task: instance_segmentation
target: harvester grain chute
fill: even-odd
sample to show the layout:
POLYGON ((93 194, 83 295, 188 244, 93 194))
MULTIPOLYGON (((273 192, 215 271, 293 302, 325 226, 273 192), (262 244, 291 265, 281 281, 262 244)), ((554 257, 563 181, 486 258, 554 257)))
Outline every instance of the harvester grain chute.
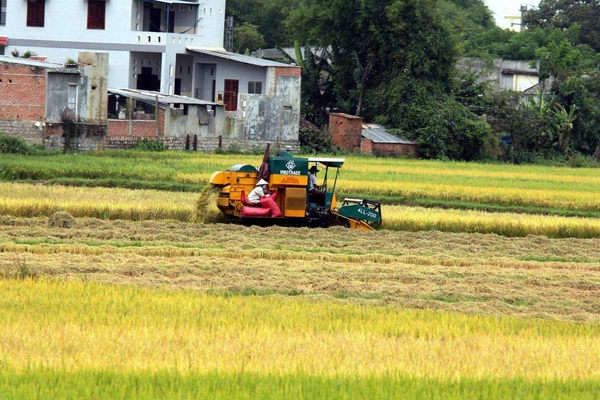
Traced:
POLYGON ((260 170, 251 165, 236 164, 227 171, 215 172, 210 179, 210 184, 219 188, 217 207, 225 215, 245 223, 261 225, 286 224, 300 226, 327 227, 331 225, 341 225, 352 229, 371 230, 381 223, 381 206, 378 202, 362 199, 345 199, 340 205, 335 193, 340 171, 345 161, 343 158, 331 158, 313 157, 309 158, 293 157, 289 152, 280 152, 274 157, 270 157, 268 148, 260 170), (244 212, 245 208, 251 206, 244 200, 255 187, 259 179, 265 179, 269 184, 269 191, 274 194, 282 216, 275 218, 271 216, 257 216, 256 212, 244 212), (315 197, 308 192, 309 176, 309 169, 313 164, 323 172, 321 186, 324 196, 315 197))

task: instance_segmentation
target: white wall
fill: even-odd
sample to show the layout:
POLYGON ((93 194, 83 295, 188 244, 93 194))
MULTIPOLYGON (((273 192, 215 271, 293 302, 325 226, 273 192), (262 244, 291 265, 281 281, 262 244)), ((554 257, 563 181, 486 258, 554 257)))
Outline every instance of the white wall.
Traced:
POLYGON ((225 14, 226 6, 226 0, 205 0, 199 10, 199 14, 200 20, 198 33, 201 38, 202 47, 223 49, 224 45, 225 14))
POLYGON ((262 81, 263 93, 265 92, 267 77, 267 68, 231 61, 216 57, 200 54, 196 54, 194 60, 194 64, 216 64, 215 77, 209 77, 210 73, 210 68, 205 72, 206 80, 205 87, 202 88, 204 93, 209 93, 212 88, 212 79, 216 79, 216 93, 224 92, 224 81, 230 79, 239 81, 239 93, 248 93, 248 81, 262 81), (208 86, 207 82, 210 82, 210 86, 208 86))
POLYGON ((9 38, 35 39, 46 40, 96 42, 116 42, 121 43, 130 41, 132 35, 123 35, 130 31, 130 21, 132 9, 130 1, 106 1, 106 30, 87 30, 87 16, 88 2, 84 0, 63 0, 59 1, 51 0, 46 1, 45 16, 45 23, 43 28, 26 26, 27 10, 26 0, 8 0, 7 7, 7 30, 9 38))
MULTIPOLYGON (((109 52, 109 87, 134 87, 136 80, 133 76, 132 65, 129 52, 148 53, 156 53, 161 59, 161 92, 173 93, 177 54, 186 54, 186 46, 214 48, 224 48, 224 25, 226 0, 203 0, 199 5, 198 13, 199 21, 196 35, 192 29, 187 35, 143 32, 143 2, 139 0, 111 0, 106 2, 106 30, 87 30, 87 0, 48 0, 46 4, 45 27, 39 28, 26 26, 27 6, 26 0, 7 0, 7 25, 0 27, 0 35, 9 36, 9 43, 4 54, 9 54, 15 47, 21 52, 31 50, 40 55, 48 57, 48 61, 62 63, 68 58, 76 59, 79 51, 109 52), (173 74, 168 73, 172 64, 173 74), (141 30, 136 32, 137 24, 141 30)), ((185 5, 186 17, 179 9, 179 5, 175 5, 176 23, 182 30, 192 25, 197 12, 189 13, 189 6, 185 5)), ((240 80, 240 90, 243 94, 247 89, 247 81, 240 80)), ((228 74, 236 78, 235 71, 228 74)), ((221 88, 217 87, 217 91, 223 91, 221 80, 221 88)))

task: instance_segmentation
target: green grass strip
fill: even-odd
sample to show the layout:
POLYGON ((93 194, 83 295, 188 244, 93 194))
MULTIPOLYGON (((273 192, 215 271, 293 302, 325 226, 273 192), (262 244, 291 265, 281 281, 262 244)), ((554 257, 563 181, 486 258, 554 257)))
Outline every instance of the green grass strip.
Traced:
POLYGON ((114 371, 94 371, 62 372, 41 368, 19 373, 7 370, 0 371, 0 399, 70 399, 81 398, 101 400, 108 399, 288 399, 465 399, 597 399, 600 395, 600 382, 560 381, 529 381, 521 379, 463 379, 455 381, 444 381, 402 376, 368 377, 321 377, 298 373, 294 375, 260 375, 241 372, 237 374, 214 373, 203 375, 187 375, 166 371, 155 373, 121 373, 114 371))

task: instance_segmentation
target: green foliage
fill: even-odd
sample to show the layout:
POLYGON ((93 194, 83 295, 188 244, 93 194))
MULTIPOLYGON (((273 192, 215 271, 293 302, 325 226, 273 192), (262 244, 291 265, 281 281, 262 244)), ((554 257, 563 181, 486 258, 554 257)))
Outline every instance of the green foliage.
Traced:
POLYGON ((301 152, 304 154, 314 154, 318 153, 335 154, 337 151, 331 140, 331 137, 325 129, 317 131, 304 127, 300 129, 299 135, 299 139, 301 147, 301 152))
POLYGON ((161 152, 169 150, 166 145, 159 141, 144 139, 138 142, 131 148, 134 150, 152 152, 161 152))
MULTIPOLYGON (((234 17, 235 30, 234 39, 234 47, 242 52, 247 49, 242 44, 238 44, 239 41, 246 41, 250 35, 256 39, 261 38, 264 40, 264 44, 258 47, 263 47, 271 48, 279 46, 288 46, 292 45, 293 37, 289 32, 286 25, 286 21, 291 11, 297 7, 303 0, 229 0, 227 3, 227 14, 234 17), (247 28, 248 26, 255 26, 255 31, 247 28), (241 31, 243 35, 241 38, 237 36, 241 31), (239 30, 246 25, 245 30, 239 30)), ((253 46, 246 46, 252 50, 253 46)))
POLYGON ((243 23, 243 24, 234 28, 234 51, 238 53, 242 53, 246 51, 252 52, 265 46, 266 42, 263 36, 259 31, 258 26, 248 23, 243 23))
POLYGON ((37 55, 34 51, 28 50, 21 54, 19 50, 18 49, 14 49, 11 53, 12 56, 15 57, 27 59, 37 55))
POLYGON ((327 50, 307 45, 302 49, 298 40, 294 43, 296 59, 292 58, 280 47, 279 50, 282 56, 290 63, 297 63, 302 69, 302 109, 301 111, 303 118, 318 126, 322 126, 327 123, 328 116, 325 108, 334 101, 335 97, 332 90, 332 69, 330 64, 331 56, 327 50))
MULTIPOLYGON (((330 50, 333 92, 344 111, 358 114, 394 129, 399 129, 420 143, 419 154, 429 158, 442 157, 461 160, 482 159, 496 143, 489 126, 473 113, 481 113, 485 106, 479 99, 479 95, 485 92, 485 86, 477 86, 475 78, 463 84, 455 84, 454 68, 458 55, 457 39, 443 17, 436 1, 360 0, 344 1, 306 0, 303 7, 292 13, 290 24, 301 38, 330 50), (458 101, 450 93, 459 86, 458 101)), ((481 6, 480 2, 458 2, 451 7, 481 6)), ((489 22, 489 15, 484 13, 480 19, 489 22)))
POLYGON ((29 154, 30 148, 28 144, 21 138, 10 136, 0 132, 0 154, 29 154))
POLYGON ((10 136, 0 132, 0 154, 12 154, 31 155, 52 154, 53 152, 48 150, 42 145, 38 144, 32 145, 28 145, 25 140, 19 137, 10 136))
POLYGON ((571 41, 577 44, 584 44, 589 46, 596 51, 600 50, 600 7, 597 0, 563 0, 559 1, 555 0, 542 0, 538 8, 530 10, 526 15, 524 23, 529 27, 539 27, 547 30, 552 29, 564 31, 572 30, 572 32, 577 32, 576 36, 571 38, 571 41))

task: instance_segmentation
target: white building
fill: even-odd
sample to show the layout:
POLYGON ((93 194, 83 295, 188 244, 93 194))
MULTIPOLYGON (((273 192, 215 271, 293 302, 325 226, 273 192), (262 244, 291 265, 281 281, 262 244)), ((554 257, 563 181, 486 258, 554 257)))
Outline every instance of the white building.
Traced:
MULTIPOLYGON (((234 77, 220 74, 218 59, 228 60, 227 66, 231 66, 231 59, 223 50, 226 0, 0 0, 2 11, 0 19, 0 54, 10 55, 13 50, 21 52, 32 51, 52 62, 64 63, 68 58, 76 60, 80 50, 109 53, 109 87, 155 90, 165 93, 185 95, 212 101, 228 96, 228 91, 239 93, 254 93, 257 87, 265 88, 267 84, 266 66, 258 64, 259 72, 250 67, 255 60, 236 60, 239 66, 235 71, 239 78, 237 84, 224 80, 232 81, 234 77), (211 54, 215 58, 207 64, 207 51, 219 50, 211 54), (223 75, 223 79, 218 79, 218 75, 223 75), (208 73, 213 79, 207 78, 208 73)), ((284 64, 270 64, 268 67, 288 67, 284 64)))
POLYGON ((48 62, 64 63, 69 59, 77 60, 80 52, 108 53, 108 87, 147 90, 173 95, 181 95, 224 105, 227 117, 233 121, 222 134, 244 140, 271 139, 285 141, 297 141, 300 115, 301 72, 299 67, 226 52, 224 48, 225 14, 226 0, 0 0, 0 54, 10 55, 15 50, 22 54, 29 50, 48 62))

